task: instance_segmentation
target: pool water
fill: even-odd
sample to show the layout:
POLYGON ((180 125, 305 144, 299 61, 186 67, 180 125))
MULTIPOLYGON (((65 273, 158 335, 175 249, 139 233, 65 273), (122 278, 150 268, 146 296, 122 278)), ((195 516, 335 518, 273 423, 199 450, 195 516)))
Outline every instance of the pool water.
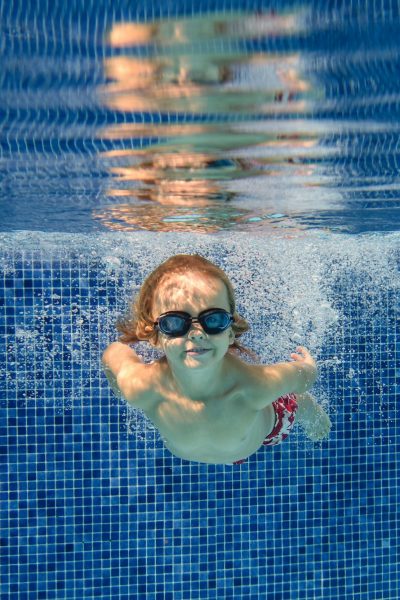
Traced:
MULTIPOLYGON (((28 2, 13 0, 1 7, 0 212, 0 367, 1 599, 138 599, 395 600, 399 597, 399 321, 400 314, 398 161, 399 63, 399 5, 393 1, 333 2, 145 2, 28 2), (148 273, 172 254, 197 252, 224 268, 235 287, 239 311, 252 325, 242 340, 267 363, 285 360, 299 343, 307 346, 319 362, 320 376, 313 390, 334 423, 328 440, 311 443, 297 426, 283 445, 261 449, 240 466, 210 465, 180 460, 169 453, 150 421, 112 394, 100 365, 102 351, 116 336, 115 323, 148 273)), ((137 350, 147 362, 157 353, 144 343, 137 350)))

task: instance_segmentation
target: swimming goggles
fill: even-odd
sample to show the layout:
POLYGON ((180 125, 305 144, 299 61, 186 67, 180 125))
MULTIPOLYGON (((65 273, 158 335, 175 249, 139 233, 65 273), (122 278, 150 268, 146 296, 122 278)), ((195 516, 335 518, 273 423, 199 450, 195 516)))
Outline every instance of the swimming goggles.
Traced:
POLYGON ((234 321, 233 315, 222 309, 216 308, 212 308, 201 312, 196 319, 186 312, 178 311, 172 311, 164 313, 159 316, 154 324, 155 328, 159 330, 166 335, 173 338, 184 336, 190 329, 193 322, 198 322, 206 333, 210 335, 215 335, 221 333, 227 329, 234 321))

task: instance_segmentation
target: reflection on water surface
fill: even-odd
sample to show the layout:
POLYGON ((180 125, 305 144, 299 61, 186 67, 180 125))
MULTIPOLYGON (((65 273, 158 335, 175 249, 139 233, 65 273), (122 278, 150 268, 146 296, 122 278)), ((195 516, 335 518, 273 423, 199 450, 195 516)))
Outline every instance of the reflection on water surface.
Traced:
POLYGON ((159 4, 158 11, 147 11, 142 3, 105 7, 103 3, 89 3, 85 8, 64 4, 61 20, 56 3, 48 3, 44 18, 31 20, 20 0, 15 0, 16 10, 5 2, 2 52, 0 152, 0 225, 4 231, 29 230, 88 232, 109 229, 184 230, 210 232, 242 229, 260 233, 282 231, 294 236, 297 231, 325 228, 341 232, 393 231, 400 228, 399 132, 400 126, 399 39, 397 11, 365 12, 363 7, 351 3, 339 14, 327 3, 310 3, 306 6, 272 11, 259 3, 254 10, 201 12, 201 5, 187 9, 159 4))
MULTIPOLYGON (((317 134, 286 123, 286 127, 265 127, 272 115, 307 114, 317 94, 316 88, 302 71, 303 66, 299 53, 273 54, 249 48, 257 38, 265 36, 286 36, 304 29, 304 13, 281 14, 215 13, 196 17, 162 20, 151 23, 115 23, 107 37, 111 54, 103 63, 108 82, 97 91, 106 108, 128 115, 148 110, 159 117, 157 122, 121 122, 102 128, 101 138, 121 141, 121 150, 105 151, 100 155, 115 183, 106 191, 114 203, 92 214, 110 229, 191 230, 210 232, 269 221, 269 228, 273 222, 271 212, 264 213, 238 194, 237 181, 242 180, 253 186, 255 181, 265 201, 269 199, 269 179, 282 176, 283 169, 299 174, 305 170, 298 158, 303 149, 310 154, 318 142, 317 134), (175 115, 172 123, 165 119, 165 115, 175 115), (125 203, 114 202, 122 197, 125 203)), ((312 171, 312 164, 307 164, 306 172, 312 171)))

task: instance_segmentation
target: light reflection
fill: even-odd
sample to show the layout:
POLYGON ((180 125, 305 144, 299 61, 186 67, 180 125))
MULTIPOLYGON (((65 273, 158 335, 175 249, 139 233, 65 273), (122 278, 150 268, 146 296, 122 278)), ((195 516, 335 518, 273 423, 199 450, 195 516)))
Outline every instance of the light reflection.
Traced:
MULTIPOLYGON (((309 150, 317 145, 319 137, 304 130, 281 133, 278 125, 269 131, 262 127, 268 115, 303 115, 311 110, 318 92, 304 75, 301 54, 272 54, 261 50, 251 51, 249 44, 259 48, 270 37, 289 36, 304 30, 307 17, 303 10, 289 13, 214 13, 186 18, 160 20, 149 23, 114 23, 107 38, 111 55, 105 59, 104 66, 107 83, 99 88, 99 98, 106 108, 126 115, 125 122, 108 125, 99 131, 99 137, 122 145, 100 155, 114 181, 107 194, 111 199, 124 198, 125 204, 114 204, 92 215, 111 229, 191 230, 211 232, 240 224, 256 215, 242 206, 227 210, 226 203, 242 200, 236 197, 235 181, 251 178, 264 179, 281 175, 279 165, 290 167, 298 150, 309 150), (176 221, 176 208, 190 211, 196 216, 176 221), (151 113, 147 122, 135 122, 139 113, 151 113), (193 207, 203 211, 199 217, 193 207)), ((312 165, 307 164, 307 172, 312 173, 312 165)))
POLYGON ((146 23, 127 22, 114 24, 108 35, 108 42, 110 46, 117 48, 145 45, 149 42, 166 45, 181 43, 191 43, 202 42, 215 39, 224 40, 230 39, 235 41, 239 38, 240 40, 259 38, 264 36, 273 37, 292 35, 305 30, 308 14, 304 8, 300 8, 295 12, 279 13, 275 10, 250 12, 240 11, 205 13, 187 17, 183 16, 175 19, 161 19, 146 23))
POLYGON ((309 112, 315 99, 310 82, 300 75, 302 65, 300 56, 295 54, 273 57, 258 53, 249 54, 247 50, 233 52, 207 48, 201 54, 191 53, 191 47, 184 47, 179 50, 187 53, 169 57, 168 52, 146 58, 126 56, 113 56, 105 60, 105 73, 109 82, 98 90, 102 101, 109 109, 124 112, 170 112, 202 114, 269 114, 273 113, 288 114, 309 112))
POLYGON ((131 231, 144 230, 164 232, 173 231, 187 232, 192 231, 199 233, 215 233, 222 230, 234 229, 236 225, 244 221, 247 212, 250 216, 250 211, 240 211, 231 207, 210 206, 202 207, 197 205, 195 209, 188 207, 166 207, 158 205, 139 205, 122 204, 109 207, 95 213, 95 217, 100 219, 109 229, 131 231))

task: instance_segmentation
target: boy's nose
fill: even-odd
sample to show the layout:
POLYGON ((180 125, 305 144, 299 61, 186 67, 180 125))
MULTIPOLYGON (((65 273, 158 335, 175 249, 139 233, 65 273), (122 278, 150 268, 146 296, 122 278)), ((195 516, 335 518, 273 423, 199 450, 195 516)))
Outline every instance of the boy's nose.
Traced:
POLYGON ((188 337, 190 338, 203 337, 205 336, 205 333, 203 329, 200 324, 201 323, 193 323, 193 321, 190 329, 188 333, 188 337))

